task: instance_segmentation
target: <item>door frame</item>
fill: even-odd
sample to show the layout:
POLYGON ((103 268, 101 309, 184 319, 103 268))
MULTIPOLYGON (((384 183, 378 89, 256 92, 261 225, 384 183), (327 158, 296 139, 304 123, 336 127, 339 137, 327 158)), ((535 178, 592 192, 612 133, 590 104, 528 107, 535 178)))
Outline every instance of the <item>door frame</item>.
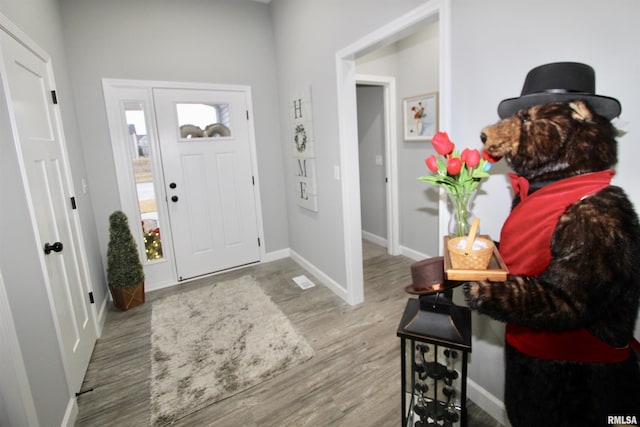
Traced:
MULTIPOLYGON (((361 240, 361 216, 359 178, 359 161, 358 152, 355 60, 360 57, 403 38, 414 32, 426 22, 438 20, 440 45, 439 58, 440 77, 439 88, 439 120, 440 128, 446 128, 450 125, 451 73, 451 0, 430 0, 386 25, 376 30, 350 45, 336 52, 337 94, 341 179, 342 214, 344 229, 345 266, 346 276, 346 300, 351 306, 364 302, 364 285, 361 240)), ((439 221, 442 229, 443 219, 441 214, 439 221)), ((441 198, 440 211, 444 202, 441 198)))
POLYGON ((397 162, 397 112, 395 99, 397 99, 396 90, 396 81, 395 77, 380 76, 360 74, 355 74, 356 84, 366 84, 381 87, 383 91, 384 143, 385 147, 385 173, 387 180, 385 187, 387 222, 386 226, 387 232, 387 253, 394 256, 400 254, 399 237, 398 177, 397 162))
MULTIPOLYGON (((113 154, 121 207, 131 221, 138 216, 137 197, 135 190, 135 181, 130 166, 129 152, 119 142, 118 136, 122 133, 118 120, 112 119, 120 109, 120 91, 138 92, 144 95, 148 110, 146 116, 151 149, 158 153, 160 149, 152 90, 156 88, 171 89, 230 91, 243 92, 246 100, 246 105, 249 112, 248 125, 251 167, 255 181, 254 196, 258 234, 261 238, 261 244, 259 248, 259 262, 265 259, 265 248, 259 173, 257 158, 256 141, 251 87, 247 85, 228 85, 224 84, 118 79, 104 78, 102 83, 113 154)), ((160 274, 148 275, 145 267, 145 288, 149 291, 187 282, 190 280, 179 282, 175 266, 175 259, 170 233, 165 233, 162 240, 167 242, 171 250, 166 252, 163 246, 163 253, 171 253, 166 261, 167 269, 163 269, 160 274)), ((168 208, 166 202, 166 188, 163 174, 155 179, 163 185, 156 185, 156 196, 158 208, 164 218, 168 219, 168 208)), ((153 164, 157 171, 163 171, 158 154, 153 164)), ((171 227, 167 220, 166 228, 171 227)), ((142 250, 140 241, 137 246, 142 250)))

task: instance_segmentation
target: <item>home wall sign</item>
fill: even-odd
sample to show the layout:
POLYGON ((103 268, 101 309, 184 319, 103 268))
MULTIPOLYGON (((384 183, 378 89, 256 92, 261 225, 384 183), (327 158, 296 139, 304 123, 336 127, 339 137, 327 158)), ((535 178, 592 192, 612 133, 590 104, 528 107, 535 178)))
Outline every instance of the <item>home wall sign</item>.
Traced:
POLYGON ((292 97, 290 104, 290 138, 292 149, 294 163, 295 195, 298 205, 306 209, 316 212, 318 211, 318 199, 316 183, 315 156, 315 141, 313 129, 311 91, 311 86, 303 90, 296 96, 292 97))

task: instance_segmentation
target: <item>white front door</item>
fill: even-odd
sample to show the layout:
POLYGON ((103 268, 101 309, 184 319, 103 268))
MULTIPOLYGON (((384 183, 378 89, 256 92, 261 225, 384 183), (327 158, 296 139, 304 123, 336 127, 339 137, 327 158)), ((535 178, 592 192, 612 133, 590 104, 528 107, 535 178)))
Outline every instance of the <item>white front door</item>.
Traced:
POLYGON ((96 339, 95 321, 91 309, 84 268, 79 251, 81 245, 78 233, 78 226, 72 200, 73 195, 67 158, 57 107, 53 102, 52 93, 54 88, 50 61, 40 57, 3 31, 0 31, 0 48, 6 72, 8 98, 13 115, 24 170, 27 177, 27 192, 33 209, 40 246, 45 260, 46 274, 62 352, 68 368, 69 379, 74 390, 79 391, 96 339))
POLYGON ((178 279, 182 280, 260 261, 259 239, 254 192, 254 177, 252 169, 249 126, 246 93, 238 90, 166 89, 155 88, 153 93, 170 220, 178 279))

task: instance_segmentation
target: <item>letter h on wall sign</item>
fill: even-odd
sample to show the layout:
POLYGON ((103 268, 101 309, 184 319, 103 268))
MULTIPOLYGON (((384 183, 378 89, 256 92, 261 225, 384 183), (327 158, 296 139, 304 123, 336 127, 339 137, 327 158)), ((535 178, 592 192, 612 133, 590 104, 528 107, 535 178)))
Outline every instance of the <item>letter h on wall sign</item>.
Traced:
POLYGON ((297 96, 294 96, 290 102, 290 118, 291 126, 290 139, 292 146, 294 165, 294 174, 295 184, 294 189, 298 205, 306 209, 318 212, 318 206, 315 167, 315 142, 313 128, 311 101, 311 89, 309 86, 297 96))

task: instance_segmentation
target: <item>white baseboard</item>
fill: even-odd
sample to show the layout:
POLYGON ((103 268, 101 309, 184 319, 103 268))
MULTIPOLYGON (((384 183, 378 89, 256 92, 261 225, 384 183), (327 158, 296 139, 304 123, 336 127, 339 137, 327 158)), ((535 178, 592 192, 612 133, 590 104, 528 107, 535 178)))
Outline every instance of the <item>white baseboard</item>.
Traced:
POLYGON ((471 379, 467 377, 467 397, 475 403, 482 409, 505 427, 511 427, 507 417, 505 407, 503 402, 471 379))
POLYGON ((61 423, 61 427, 72 427, 75 425, 76 421, 79 411, 76 398, 72 396, 69 401, 67 407, 65 411, 64 417, 61 423))
POLYGON ((388 243, 387 239, 369 232, 362 230, 362 237, 363 239, 378 245, 386 248, 388 243))
POLYGON ((289 248, 285 248, 287 249, 283 249, 275 251, 265 253, 262 262, 271 262, 290 257, 290 252, 291 252, 289 248))
POLYGON ((290 249, 290 257, 303 268, 308 271, 323 284, 335 293, 346 302, 348 303, 348 295, 347 290, 318 268, 296 252, 290 249))
POLYGON ((401 246, 400 249, 400 254, 416 261, 422 260, 428 258, 432 257, 431 256, 414 250, 403 246, 401 246))
POLYGON ((178 285, 179 284, 183 282, 171 281, 167 281, 165 282, 157 283, 152 286, 148 286, 145 282, 145 293, 167 288, 178 285))

